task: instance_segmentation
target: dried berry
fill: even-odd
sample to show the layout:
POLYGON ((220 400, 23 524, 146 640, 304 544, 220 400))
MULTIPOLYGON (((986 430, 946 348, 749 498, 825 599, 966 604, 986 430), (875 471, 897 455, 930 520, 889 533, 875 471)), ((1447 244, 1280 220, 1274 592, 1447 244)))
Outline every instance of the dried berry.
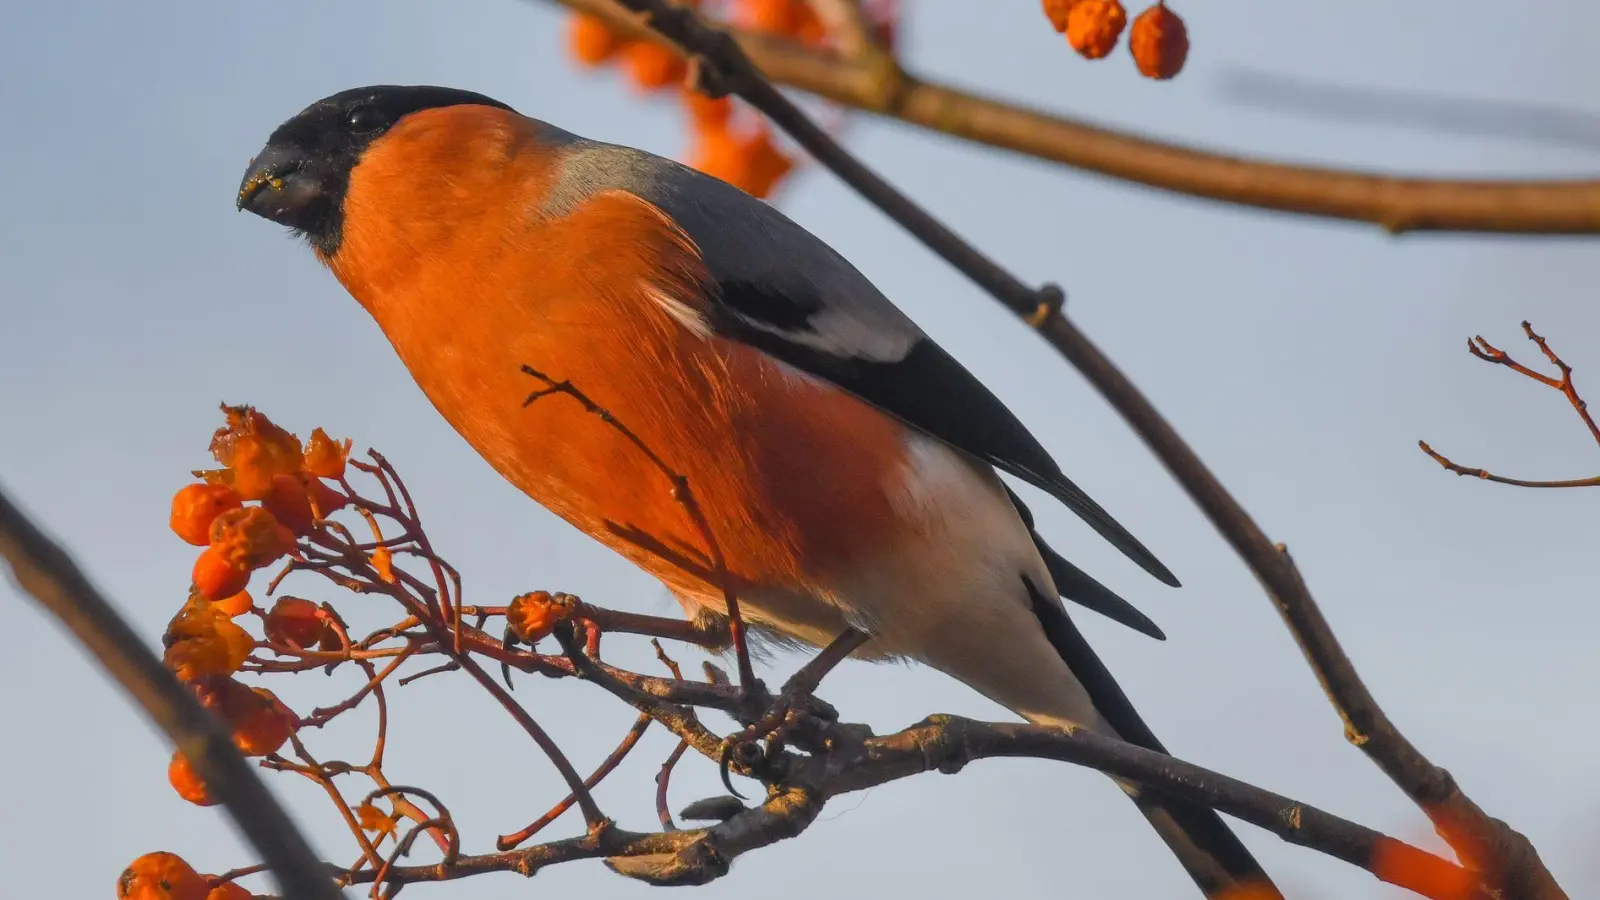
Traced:
POLYGON ((533 643, 551 634, 557 624, 570 618, 577 612, 577 600, 569 595, 561 594, 552 595, 544 591, 536 591, 515 597, 508 608, 506 616, 508 625, 514 634, 523 641, 533 643))
POLYGON ((227 424, 214 434, 210 447, 214 457, 231 472, 231 484, 240 497, 246 500, 260 500, 270 489, 274 475, 292 474, 301 468, 303 461, 302 445, 295 436, 273 423, 263 414, 248 406, 231 407, 223 405, 227 424))
POLYGON ((1067 37, 1070 45, 1082 56, 1090 60, 1103 58, 1113 51, 1126 24, 1126 12, 1118 0, 1080 0, 1073 5, 1068 15, 1067 37))
POLYGON ((1068 16, 1072 8, 1079 0, 1042 0, 1043 11, 1057 32, 1065 33, 1068 27, 1068 16))
POLYGON ((1138 69, 1144 76, 1155 79, 1170 79, 1180 72, 1187 58, 1189 43, 1184 20, 1160 2, 1136 16, 1131 29, 1129 47, 1138 69))
POLYGON ((212 523, 210 550, 218 553, 227 564, 237 569, 255 569, 269 565, 287 553, 294 545, 295 538, 292 532, 282 526, 270 511, 258 506, 249 506, 223 513, 212 523))
POLYGON ((302 457, 303 468, 309 473, 318 477, 337 480, 344 475, 352 441, 348 438, 341 442, 332 440, 321 427, 314 429, 303 450, 302 457))
POLYGON ((270 641, 299 649, 315 648, 323 638, 328 626, 324 611, 314 602, 299 597, 286 596, 279 599, 268 613, 265 620, 265 634, 270 641))

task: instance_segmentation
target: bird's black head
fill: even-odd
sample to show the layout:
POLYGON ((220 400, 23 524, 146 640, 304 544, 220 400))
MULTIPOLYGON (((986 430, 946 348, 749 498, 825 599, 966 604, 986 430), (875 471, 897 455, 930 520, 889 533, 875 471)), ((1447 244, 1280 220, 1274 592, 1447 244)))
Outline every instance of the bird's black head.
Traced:
POLYGON ((381 85, 350 89, 320 100, 279 126, 250 164, 237 194, 237 207, 290 227, 328 257, 336 253, 342 237, 344 197, 351 172, 367 148, 406 115, 425 109, 463 105, 484 105, 510 110, 508 105, 478 93, 442 87, 381 85))

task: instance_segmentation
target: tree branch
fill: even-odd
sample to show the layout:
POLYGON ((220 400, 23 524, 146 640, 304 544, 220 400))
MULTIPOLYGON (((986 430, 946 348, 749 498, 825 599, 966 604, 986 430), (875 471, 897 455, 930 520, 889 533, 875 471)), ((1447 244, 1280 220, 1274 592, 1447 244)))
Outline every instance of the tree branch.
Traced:
POLYGON ((190 762, 213 795, 223 803, 238 828, 266 862, 286 895, 307 900, 338 900, 343 897, 299 831, 216 720, 141 642, 137 635, 60 547, 43 534, 0 492, 0 556, 8 561, 14 583, 66 626, 168 737, 190 762))
MULTIPOLYGON (((1413 177, 1288 164, 1196 149, 1105 127, 989 97, 918 77, 872 56, 849 58, 760 34, 733 32, 749 59, 767 78, 839 104, 966 140, 1122 180, 1200 198, 1277 211, 1378 224, 1393 233, 1424 231, 1583 234, 1600 233, 1600 180, 1486 180, 1413 177)), ((547 0, 595 17, 632 38, 652 37, 649 29, 618 0, 547 0)))
POLYGON ((671 41, 694 52, 701 81, 715 91, 734 92, 763 112, 839 177, 1032 326, 1097 388, 1163 463, 1260 580, 1346 725, 1347 734, 1432 820, 1439 831, 1481 876, 1487 889, 1536 900, 1564 900, 1565 896, 1525 837, 1483 812, 1465 796, 1446 771, 1434 765, 1394 727, 1367 689, 1327 623, 1285 547, 1274 544, 1152 404, 1060 310, 1059 288, 1031 289, 942 224, 845 151, 761 76, 736 41, 689 10, 657 0, 620 0, 671 41))

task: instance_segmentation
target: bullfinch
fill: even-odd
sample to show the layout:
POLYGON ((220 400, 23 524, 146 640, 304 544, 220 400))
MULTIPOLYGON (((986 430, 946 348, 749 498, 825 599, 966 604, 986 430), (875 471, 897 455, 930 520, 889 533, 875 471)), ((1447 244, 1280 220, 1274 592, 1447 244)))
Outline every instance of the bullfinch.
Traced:
MULTIPOLYGON (((584 139, 475 92, 430 86, 370 86, 340 92, 313 104, 279 126, 248 167, 236 205, 294 230, 374 319, 434 407, 500 474, 543 506, 661 580, 691 618, 726 615, 722 587, 706 568, 703 541, 655 467, 621 434, 571 402, 523 404, 532 387, 524 365, 570 383, 611 413, 689 483, 712 526, 746 621, 756 633, 817 647, 853 630, 868 636, 856 658, 915 660, 945 672, 1035 724, 1086 728, 1165 752, 1066 613, 1064 597, 1155 637, 1156 625, 1041 540, 1028 509, 997 474, 1001 471, 1047 492, 1160 582, 1179 584, 1159 560, 1072 481, 1006 406, 922 331, 841 255, 773 207, 718 179, 642 150, 584 139)), ((1213 810, 1120 782, 1208 897, 1245 884, 1277 896, 1261 867, 1213 810)))

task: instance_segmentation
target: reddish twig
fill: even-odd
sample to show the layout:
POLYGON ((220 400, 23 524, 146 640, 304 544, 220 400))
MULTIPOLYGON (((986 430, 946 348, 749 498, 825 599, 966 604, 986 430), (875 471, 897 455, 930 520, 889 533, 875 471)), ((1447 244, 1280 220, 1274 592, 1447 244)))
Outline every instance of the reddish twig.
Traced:
MULTIPOLYGON (((1536 382, 1560 392, 1575 410, 1595 441, 1600 445, 1600 429, 1574 384, 1571 367, 1550 348, 1545 338, 1535 332, 1528 321, 1522 321, 1521 326, 1526 336, 1560 372, 1559 378, 1542 374, 1517 361, 1504 351, 1492 345, 1479 334, 1468 340, 1468 349, 1472 355, 1489 363, 1503 366, 1536 382)), ((1474 477, 1491 482, 1526 488, 1566 488, 1600 486, 1600 476, 1560 480, 1530 480, 1496 475, 1485 469, 1460 465, 1432 449, 1428 442, 1418 441, 1420 449, 1447 470, 1462 476, 1474 477)))
MULTIPOLYGON (((653 720, 649 715, 641 714, 617 746, 583 783, 591 791, 614 770, 637 744, 653 720)), ((515 833, 500 836, 496 842, 497 849, 503 851, 512 849, 527 841, 569 809, 577 799, 574 794, 570 794, 525 828, 515 833)))
POLYGON ((656 776, 656 786, 655 799, 657 814, 663 828, 668 831, 676 830, 668 802, 668 794, 671 775, 676 765, 689 747, 689 743, 686 739, 679 742, 663 763, 656 776))

